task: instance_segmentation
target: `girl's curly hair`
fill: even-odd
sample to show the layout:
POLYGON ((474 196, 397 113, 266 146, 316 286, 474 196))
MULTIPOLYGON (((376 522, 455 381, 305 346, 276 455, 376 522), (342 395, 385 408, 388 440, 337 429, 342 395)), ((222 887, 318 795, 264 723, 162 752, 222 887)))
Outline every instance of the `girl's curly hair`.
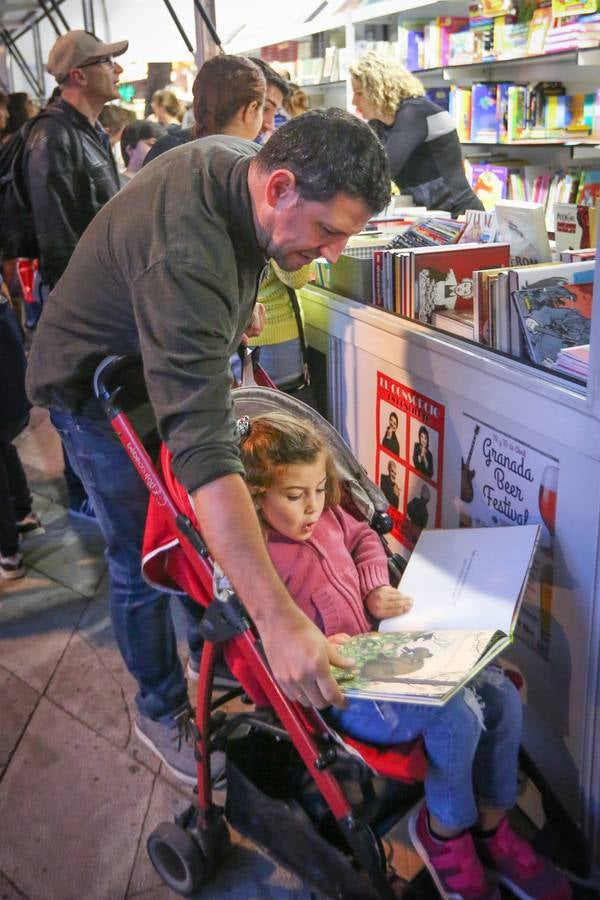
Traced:
POLYGON ((246 472, 246 482, 252 498, 260 498, 273 484, 279 475, 289 466, 313 464, 321 454, 325 454, 325 466, 327 478, 325 494, 325 509, 335 505, 340 501, 340 482, 331 452, 326 442, 307 419, 292 416, 286 413, 273 412, 252 417, 247 435, 242 439, 240 449, 241 460, 246 472))
POLYGON ((366 55, 362 57, 349 67, 352 76, 358 83, 365 95, 375 107, 378 113, 388 116, 395 116, 398 107, 405 99, 423 96, 425 92, 424 88, 420 81, 400 63, 389 57, 381 56, 370 50, 366 55))

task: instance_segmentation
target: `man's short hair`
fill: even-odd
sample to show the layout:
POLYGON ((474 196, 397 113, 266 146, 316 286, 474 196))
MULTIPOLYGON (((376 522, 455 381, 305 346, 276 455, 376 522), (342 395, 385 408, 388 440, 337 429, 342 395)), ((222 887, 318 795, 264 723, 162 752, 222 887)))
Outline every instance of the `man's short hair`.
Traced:
POLYGON ((340 109, 333 108, 326 110, 313 110, 289 121, 277 129, 255 157, 255 164, 265 173, 280 168, 287 169, 295 175, 299 196, 308 201, 327 202, 340 192, 361 200, 372 213, 377 213, 390 202, 391 180, 386 152, 371 128, 355 116, 340 109))
POLYGON ((135 113, 116 104, 109 103, 104 106, 100 112, 98 118, 102 126, 107 130, 110 135, 115 134, 122 130, 126 125, 134 123, 136 120, 135 113))
POLYGON ((288 95, 290 86, 288 82, 266 62, 260 58, 251 56, 253 57, 247 57, 260 68, 264 76, 268 87, 270 85, 280 90, 280 91, 284 100, 288 95))
POLYGON ((158 123, 156 123, 146 120, 137 120, 125 126, 121 138, 121 153, 126 166, 129 162, 130 156, 128 151, 135 148, 140 140, 154 138, 158 141, 167 134, 166 128, 158 123))

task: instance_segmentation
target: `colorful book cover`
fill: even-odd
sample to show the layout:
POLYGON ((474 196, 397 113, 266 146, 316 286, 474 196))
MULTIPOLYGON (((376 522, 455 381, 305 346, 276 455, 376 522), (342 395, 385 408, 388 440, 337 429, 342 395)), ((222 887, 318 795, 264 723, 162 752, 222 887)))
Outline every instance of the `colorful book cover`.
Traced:
POLYGON ((451 87, 435 87, 426 89, 426 96, 434 103, 444 110, 449 111, 450 105, 450 99, 451 87))
POLYGON ((502 200, 496 204, 496 213, 498 221, 498 239, 510 243, 510 249, 511 265, 531 265, 536 263, 547 262, 551 261, 551 254, 545 220, 544 207, 539 203, 502 200))
POLYGON ((508 140, 508 102, 509 90, 512 85, 506 82, 497 84, 496 102, 497 100, 497 127, 498 141, 505 144, 508 140))
POLYGON ((450 61, 450 38, 452 34, 467 31, 469 22, 468 18, 460 17, 445 16, 437 19, 440 31, 440 56, 439 63, 442 67, 448 65, 450 61))
POLYGON ((497 85, 488 83, 476 83, 472 85, 471 118, 471 141, 482 143, 494 143, 498 142, 499 129, 497 95, 497 85))
POLYGON ((585 249, 595 247, 596 241, 597 207, 587 206, 565 203, 556 203, 555 208, 555 242, 557 251, 585 249))
POLYGON ((496 241, 497 227, 497 218, 495 212, 476 210, 466 210, 465 215, 466 226, 459 240, 459 243, 465 243, 469 242, 478 243, 490 243, 496 241))
POLYGON ((519 140, 522 136, 526 125, 526 87, 517 85, 512 85, 508 87, 507 96, 507 116, 506 137, 508 142, 519 140))
POLYGON ((562 17, 583 14, 594 13, 598 11, 598 0, 552 0, 552 17, 562 17))
POLYGON ((486 211, 490 211, 494 209, 498 201, 507 197, 508 174, 508 167, 485 163, 481 164, 472 164, 471 173, 471 185, 474 192, 481 201, 486 211))
POLYGON ((411 71, 422 69, 423 42, 424 40, 424 31, 411 30, 408 34, 407 46, 406 67, 411 71))
POLYGON ((455 121, 458 137, 461 142, 469 142, 471 138, 471 121, 472 99, 471 89, 453 86, 451 90, 450 99, 450 114, 455 121))
POLYGON ((510 13, 513 7, 511 0, 480 0, 479 7, 480 5, 482 15, 491 17, 502 16, 508 13, 510 13))
POLYGON ((546 35, 551 24, 553 14, 551 7, 543 7, 535 10, 530 22, 527 49, 528 55, 539 55, 543 54, 546 35))
POLYGON ((431 322, 432 314, 442 308, 473 313, 474 303, 473 272, 477 270, 508 266, 509 260, 509 249, 508 244, 456 245, 446 250, 437 249, 413 253, 414 271, 415 315, 420 321, 431 322))
POLYGON ((453 65, 466 64, 472 63, 474 50, 474 38, 472 30, 468 30, 450 34, 449 39, 449 64, 453 65))
POLYGON ((600 171, 596 170, 590 170, 582 172, 577 195, 576 200, 577 205, 584 205, 593 206, 600 197, 600 171))
POLYGON ((580 345, 589 343, 592 305, 593 281, 583 283, 573 283, 554 287, 532 288, 513 292, 512 297, 521 320, 524 335, 532 360, 540 365, 553 366, 560 350, 567 347, 580 345))

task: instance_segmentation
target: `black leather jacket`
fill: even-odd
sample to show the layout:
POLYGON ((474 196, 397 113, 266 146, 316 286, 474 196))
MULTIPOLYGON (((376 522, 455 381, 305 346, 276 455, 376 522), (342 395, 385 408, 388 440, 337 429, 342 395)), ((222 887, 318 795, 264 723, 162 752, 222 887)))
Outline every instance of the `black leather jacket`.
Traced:
POLYGON ((84 230, 98 211, 119 189, 118 173, 110 148, 105 148, 100 134, 81 113, 63 99, 59 99, 52 107, 53 116, 44 117, 34 124, 27 138, 24 165, 39 250, 41 274, 44 282, 54 286, 64 271, 75 247, 84 230), (68 119, 71 128, 64 126, 60 120, 61 115, 68 119), (78 137, 81 141, 78 147, 74 142, 78 137))

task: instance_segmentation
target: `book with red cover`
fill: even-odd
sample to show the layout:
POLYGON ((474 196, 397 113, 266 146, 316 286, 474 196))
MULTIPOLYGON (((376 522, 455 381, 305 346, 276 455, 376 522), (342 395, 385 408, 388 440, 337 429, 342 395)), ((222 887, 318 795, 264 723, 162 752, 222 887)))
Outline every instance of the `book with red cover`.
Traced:
POLYGON ((440 309, 451 309, 473 313, 473 272, 477 270, 509 266, 509 244, 493 244, 473 244, 451 245, 444 248, 425 249, 420 251, 413 251, 410 284, 414 293, 414 318, 430 323, 434 312, 440 309))

